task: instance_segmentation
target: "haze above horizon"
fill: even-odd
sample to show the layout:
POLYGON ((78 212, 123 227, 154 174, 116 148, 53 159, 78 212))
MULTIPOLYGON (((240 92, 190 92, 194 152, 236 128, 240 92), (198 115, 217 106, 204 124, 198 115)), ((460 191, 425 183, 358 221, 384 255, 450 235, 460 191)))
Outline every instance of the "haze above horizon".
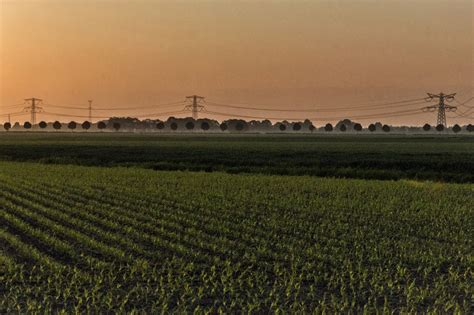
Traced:
MULTIPOLYGON (((226 114, 230 116, 207 113, 207 117, 222 120, 237 115, 280 118, 316 116, 322 118, 382 115, 374 120, 395 124, 410 124, 433 123, 436 118, 434 113, 394 116, 386 114, 403 110, 415 110, 430 104, 413 103, 401 108, 395 105, 377 106, 394 101, 422 98, 428 93, 456 93, 460 103, 473 97, 474 79, 473 45, 474 37, 474 6, 472 0, 440 1, 257 1, 79 1, 22 1, 0 0, 0 116, 23 108, 19 103, 32 96, 42 98, 45 103, 65 106, 44 110, 74 116, 88 115, 86 111, 67 107, 88 107, 87 99, 93 99, 96 108, 121 107, 130 109, 126 111, 94 112, 98 115, 133 115, 170 111, 152 105, 180 101, 189 94, 198 94, 207 97, 210 112, 226 114), (262 110, 235 107, 224 109, 212 104, 245 104, 262 110), (359 104, 374 104, 374 108, 354 108, 359 104), (313 109, 317 112, 310 115, 304 111, 313 109)), ((469 117, 448 118, 449 124, 473 122, 469 117)), ((54 119, 52 114, 40 114, 41 119, 54 119)), ((28 120, 28 113, 18 116, 18 120, 28 120)), ((474 107, 474 101, 464 105, 474 107)), ((464 112, 470 107, 459 107, 464 112)))

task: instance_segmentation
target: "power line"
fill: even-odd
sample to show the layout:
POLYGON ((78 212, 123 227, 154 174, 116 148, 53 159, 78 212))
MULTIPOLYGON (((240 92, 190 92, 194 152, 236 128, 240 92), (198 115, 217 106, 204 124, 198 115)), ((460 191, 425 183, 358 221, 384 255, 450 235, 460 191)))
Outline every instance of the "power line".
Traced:
POLYGON ((369 104, 358 106, 337 107, 333 107, 330 109, 282 109, 266 107, 255 107, 245 104, 230 104, 211 102, 206 101, 206 104, 216 106, 240 109, 256 110, 263 111, 288 112, 332 112, 340 110, 347 110, 362 109, 373 110, 377 109, 391 105, 406 106, 411 106, 423 103, 424 98, 417 98, 415 99, 411 99, 399 101, 382 103, 375 104, 369 105, 369 104))
POLYGON ((25 104, 25 102, 17 104, 5 105, 0 106, 0 108, 5 109, 12 108, 20 106, 24 106, 25 104))
MULTIPOLYGON (((89 118, 89 116, 81 115, 77 115, 60 113, 45 111, 42 113, 46 115, 51 115, 63 117, 78 118, 89 118)), ((109 116, 94 116, 91 118, 105 119, 110 118, 109 116)))
MULTIPOLYGON (((98 108, 94 107, 94 111, 98 111, 111 110, 109 111, 132 110, 145 109, 161 107, 163 108, 172 107, 176 107, 171 105, 185 104, 185 101, 178 101, 180 102, 175 102, 159 104, 146 106, 132 107, 116 107, 98 108)), ((90 108, 88 107, 78 107, 75 105, 64 105, 48 104, 44 104, 45 106, 57 108, 68 109, 87 110, 90 108)))
POLYGON ((464 104, 466 104, 473 100, 474 100, 474 97, 472 97, 463 102, 459 102, 457 99, 453 99, 458 103, 458 105, 470 108, 474 108, 474 106, 469 106, 464 104))
MULTIPOLYGON (((151 117, 167 115, 184 113, 183 109, 178 111, 171 111, 165 112, 151 113, 139 115, 132 115, 135 117, 151 117)), ((46 111, 42 114, 51 115, 64 117, 77 118, 89 118, 89 116, 81 115, 68 114, 53 112, 46 112, 46 111)), ((109 119, 114 117, 112 116, 93 116, 90 118, 103 119, 109 119)))
POLYGON ((377 118, 394 117, 401 117, 403 116, 424 114, 418 110, 408 110, 395 112, 374 114, 368 115, 356 115, 333 117, 326 117, 322 118, 316 117, 274 117, 262 116, 244 115, 232 113, 227 113, 205 110, 206 113, 223 116, 230 117, 234 117, 256 119, 261 119, 284 120, 303 120, 307 119, 315 121, 342 120, 340 119, 358 119, 360 120, 377 118))
POLYGON ((0 116, 15 116, 24 115, 28 113, 26 112, 13 112, 15 113, 0 114, 0 116))

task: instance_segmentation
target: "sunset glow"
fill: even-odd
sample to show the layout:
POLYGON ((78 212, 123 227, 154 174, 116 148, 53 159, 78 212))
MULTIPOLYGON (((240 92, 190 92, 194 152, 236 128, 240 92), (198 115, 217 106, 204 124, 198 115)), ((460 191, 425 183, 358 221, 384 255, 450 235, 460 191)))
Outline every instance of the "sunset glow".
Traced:
MULTIPOLYGON (((462 102, 473 96, 473 1, 249 1, 62 1, 42 0, 34 1, 0 0, 0 115, 23 109, 13 106, 32 96, 43 99, 44 103, 68 106, 87 106, 87 99, 93 99, 95 108, 120 107, 133 108, 184 100, 185 95, 196 94, 205 96, 208 101, 229 104, 248 104, 257 108, 296 109, 325 109, 310 116, 332 121, 334 117, 348 117, 355 112, 331 108, 426 97, 426 92, 458 93, 458 100, 462 102)), ((411 116, 361 120, 364 124, 375 120, 398 124, 419 124, 436 120, 433 113, 411 116)), ((300 112, 291 113, 233 109, 225 112, 234 114, 285 118, 309 116, 300 112)), ((137 115, 169 110, 157 108, 148 110, 138 109, 93 113, 97 115, 137 115)), ((88 115, 83 109, 48 109, 48 112, 57 112, 73 115, 88 115)), ((390 107, 373 110, 356 111, 357 115, 392 112, 398 109, 390 107)), ((467 118, 450 118, 448 122, 469 123, 467 118)), ((28 114, 14 118, 20 122, 28 119, 28 114)), ((55 119, 52 115, 40 114, 40 119, 55 119)), ((221 120, 228 117, 206 115, 221 120)))

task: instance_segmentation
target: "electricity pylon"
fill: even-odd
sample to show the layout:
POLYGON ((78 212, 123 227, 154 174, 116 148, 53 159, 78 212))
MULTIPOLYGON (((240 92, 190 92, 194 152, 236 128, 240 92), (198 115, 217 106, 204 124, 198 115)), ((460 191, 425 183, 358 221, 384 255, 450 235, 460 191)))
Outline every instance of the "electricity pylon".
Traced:
POLYGON ((24 101, 31 102, 31 105, 24 108, 25 111, 29 111, 31 114, 31 124, 34 126, 36 123, 36 114, 42 110, 42 107, 39 107, 37 103, 42 102, 42 99, 35 98, 33 97, 34 98, 24 99, 26 100, 24 101))
POLYGON ((446 111, 450 112, 458 110, 456 106, 447 105, 445 102, 450 102, 454 100, 456 93, 448 94, 441 93, 437 94, 427 93, 429 96, 424 99, 428 102, 435 99, 439 99, 439 104, 425 107, 424 110, 432 112, 438 110, 437 119, 437 125, 442 125, 447 128, 446 111))
POLYGON ((198 118, 198 112, 203 111, 201 110, 205 107, 204 106, 199 104, 200 102, 204 100, 204 97, 196 95, 191 95, 193 96, 187 96, 186 99, 192 99, 192 104, 188 105, 186 105, 184 109, 187 110, 192 110, 192 116, 194 120, 197 120, 198 118))

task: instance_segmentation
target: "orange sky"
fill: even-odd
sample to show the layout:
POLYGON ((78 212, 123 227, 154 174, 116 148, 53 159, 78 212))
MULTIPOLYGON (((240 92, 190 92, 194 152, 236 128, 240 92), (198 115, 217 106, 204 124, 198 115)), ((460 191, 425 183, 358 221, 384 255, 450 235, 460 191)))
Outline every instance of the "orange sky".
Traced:
MULTIPOLYGON (((287 109, 324 109, 314 113, 256 111, 207 106, 211 111, 268 117, 314 117, 329 121, 339 117, 372 115, 419 108, 425 104, 397 108, 390 105, 386 108, 351 110, 333 109, 425 97, 426 92, 459 92, 459 101, 467 100, 474 94, 473 23, 473 0, 359 1, 355 0, 337 1, 249 1, 201 0, 189 1, 25 0, 0 0, 0 116, 0 121, 6 120, 5 114, 21 110, 21 106, 13 106, 32 96, 44 99, 45 104, 82 107, 92 98, 96 107, 144 107, 183 100, 185 95, 198 94, 205 96, 209 102, 232 104, 247 104, 251 107, 287 109)), ((435 114, 415 115, 358 120, 365 124, 374 121, 399 124, 435 123, 435 114)), ((123 111, 95 111, 96 116, 154 113, 173 110, 172 107, 123 111)), ((87 111, 44 106, 45 111, 74 115, 87 115, 87 111)), ((448 119, 448 123, 472 123, 472 119, 448 119)), ((28 121, 28 115, 14 116, 13 121, 28 121)), ((40 113, 39 120, 60 118, 40 113)), ((79 117, 60 117, 64 121, 83 119, 79 117)), ((207 115, 221 120, 227 117, 207 115)), ((474 101, 465 105, 474 106, 474 101)))

